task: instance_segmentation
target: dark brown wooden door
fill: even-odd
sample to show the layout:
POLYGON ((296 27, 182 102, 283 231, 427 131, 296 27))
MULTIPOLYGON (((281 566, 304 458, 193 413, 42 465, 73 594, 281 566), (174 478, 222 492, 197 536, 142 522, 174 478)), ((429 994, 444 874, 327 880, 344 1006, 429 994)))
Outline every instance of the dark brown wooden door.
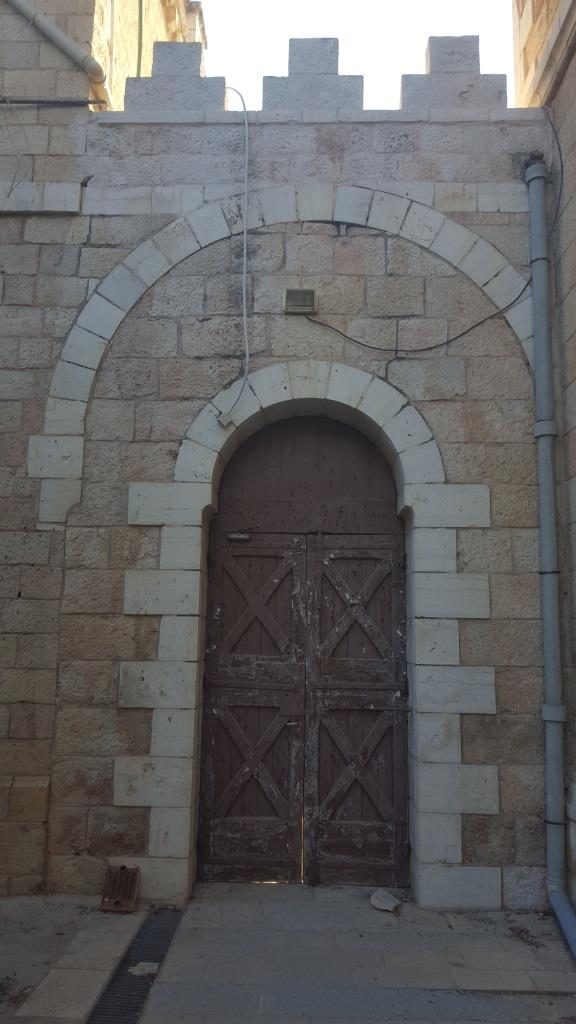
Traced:
POLYGON ((351 429, 328 420, 307 418, 270 426, 246 443, 229 465, 222 483, 219 514, 213 524, 211 543, 200 827, 200 876, 205 879, 407 884, 406 747, 403 532, 395 511, 394 487, 389 470, 372 444, 351 429))
POLYGON ((405 706, 403 609, 404 605, 403 561, 397 535, 333 536, 321 535, 308 538, 309 594, 307 625, 307 681, 304 846, 304 878, 307 882, 401 884, 407 881, 405 706))
POLYGON ((200 835, 200 857, 203 878, 243 880, 300 880, 301 866, 305 687, 305 618, 306 538, 300 536, 232 534, 223 536, 215 532, 207 639, 207 684, 204 695, 203 740, 203 784, 200 835))

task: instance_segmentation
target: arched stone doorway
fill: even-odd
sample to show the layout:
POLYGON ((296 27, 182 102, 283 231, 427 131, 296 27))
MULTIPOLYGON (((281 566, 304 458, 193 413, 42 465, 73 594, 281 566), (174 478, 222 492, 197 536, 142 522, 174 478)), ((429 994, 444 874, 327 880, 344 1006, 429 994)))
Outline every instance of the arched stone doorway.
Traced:
POLYGON ((209 590, 203 728, 202 788, 199 839, 199 871, 202 879, 385 884, 408 883, 404 538, 392 472, 374 444, 351 427, 323 416, 307 416, 267 425, 243 444, 225 469, 220 490, 219 511, 212 523, 208 580, 209 590))

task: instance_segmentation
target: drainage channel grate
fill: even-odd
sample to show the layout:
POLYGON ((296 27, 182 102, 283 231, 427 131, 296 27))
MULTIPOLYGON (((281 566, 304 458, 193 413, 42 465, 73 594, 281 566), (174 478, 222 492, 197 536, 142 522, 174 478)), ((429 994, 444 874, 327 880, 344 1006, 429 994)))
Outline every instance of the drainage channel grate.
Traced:
POLYGON ((137 1024, 147 997, 170 945, 182 915, 180 910, 161 909, 151 914, 145 921, 128 947, 108 985, 88 1018, 87 1024, 137 1024))

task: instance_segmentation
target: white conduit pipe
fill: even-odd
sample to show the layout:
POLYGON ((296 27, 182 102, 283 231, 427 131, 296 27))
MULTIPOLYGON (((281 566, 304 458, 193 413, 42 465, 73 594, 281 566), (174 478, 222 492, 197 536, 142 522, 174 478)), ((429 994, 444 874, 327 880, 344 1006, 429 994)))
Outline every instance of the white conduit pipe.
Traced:
POLYGON ((567 893, 566 824, 564 742, 566 710, 563 702, 559 602, 559 572, 555 467, 554 463, 556 427, 550 332, 549 289, 550 260, 546 219, 547 168, 540 156, 536 156, 526 165, 525 178, 529 194, 531 262, 533 298, 535 417, 534 433, 537 445, 538 465, 540 588, 542 610, 542 629, 544 660, 544 699, 542 715, 545 724, 546 830, 546 876, 549 901, 572 953, 576 958, 576 914, 567 893))
POLYGON ((44 36, 71 59, 87 76, 93 85, 94 91, 99 100, 103 100, 108 106, 112 106, 111 98, 106 83, 106 75, 102 67, 96 59, 84 51, 80 45, 73 40, 65 33, 46 15, 37 11, 28 0, 7 0, 11 7, 30 23, 36 27, 44 36))

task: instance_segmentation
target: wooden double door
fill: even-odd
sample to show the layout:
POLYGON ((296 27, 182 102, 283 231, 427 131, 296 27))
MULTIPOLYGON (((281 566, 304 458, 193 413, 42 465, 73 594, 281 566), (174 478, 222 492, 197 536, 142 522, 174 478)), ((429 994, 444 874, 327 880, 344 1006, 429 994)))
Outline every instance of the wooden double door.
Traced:
POLYGON ((231 461, 222 483, 220 508, 211 536, 199 846, 200 877, 206 880, 304 881, 308 883, 407 884, 407 787, 403 532, 396 516, 394 487, 389 470, 372 443, 351 429, 327 419, 304 418, 273 425, 251 439, 231 461))

